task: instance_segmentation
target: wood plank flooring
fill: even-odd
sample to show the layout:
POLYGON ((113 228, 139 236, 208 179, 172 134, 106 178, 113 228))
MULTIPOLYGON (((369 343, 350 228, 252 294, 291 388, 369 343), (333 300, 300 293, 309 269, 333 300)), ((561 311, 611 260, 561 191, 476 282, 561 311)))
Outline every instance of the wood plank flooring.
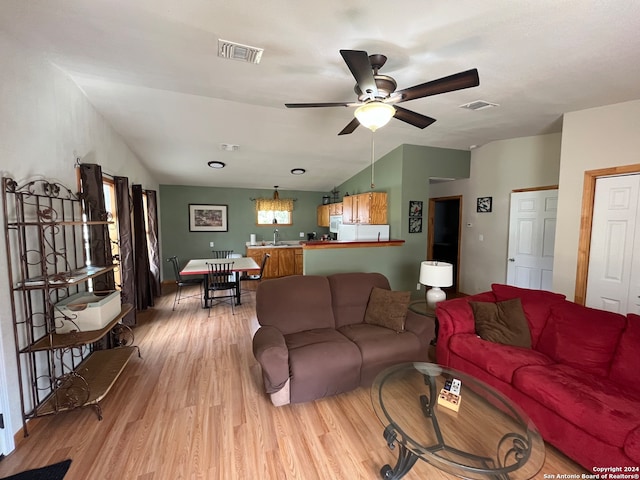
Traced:
MULTIPOLYGON (((0 462, 0 477, 71 458, 73 462, 65 480, 262 479, 274 480, 357 479, 377 479, 382 465, 395 463, 397 453, 388 449, 382 435, 382 426, 373 412, 368 388, 300 405, 274 408, 262 390, 260 368, 252 355, 250 326, 255 317, 255 293, 243 294, 243 303, 233 316, 229 305, 214 307, 209 318, 195 298, 182 301, 174 313, 171 309, 174 294, 165 287, 166 293, 153 308, 139 314, 139 326, 135 328, 136 342, 141 348, 142 358, 133 357, 102 404, 104 419, 99 422, 93 409, 89 408, 31 421, 29 438, 20 438, 17 449, 0 462)), ((580 474, 585 471, 549 446, 545 465, 538 477, 548 473, 580 474)), ((454 478, 419 460, 405 480, 454 478)))

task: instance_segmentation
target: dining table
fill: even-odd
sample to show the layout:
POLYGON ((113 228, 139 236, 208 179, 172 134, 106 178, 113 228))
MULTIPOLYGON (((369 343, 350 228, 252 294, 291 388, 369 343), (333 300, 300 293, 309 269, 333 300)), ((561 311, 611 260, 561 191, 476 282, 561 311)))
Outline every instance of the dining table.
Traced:
MULTIPOLYGON (((236 305, 241 305, 241 289, 240 274, 244 272, 257 271, 260 267, 253 258, 247 257, 239 257, 237 258, 232 258, 216 259, 212 258, 206 259, 190 259, 180 272, 180 275, 204 275, 206 284, 209 269, 208 264, 213 263, 233 263, 231 270, 235 273, 236 287, 235 291, 236 305)), ((206 287, 205 290, 205 307, 208 308, 207 302, 206 287)))

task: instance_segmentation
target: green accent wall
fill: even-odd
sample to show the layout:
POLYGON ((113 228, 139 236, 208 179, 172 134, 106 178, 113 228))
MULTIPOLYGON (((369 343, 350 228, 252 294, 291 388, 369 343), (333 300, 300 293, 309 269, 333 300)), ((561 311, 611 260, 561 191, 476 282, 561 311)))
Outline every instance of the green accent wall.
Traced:
MULTIPOLYGON (((271 198, 274 190, 164 185, 160 185, 159 191, 160 215, 160 236, 163 279, 171 281, 174 277, 171 267, 166 261, 167 257, 176 255, 183 264, 190 258, 208 258, 212 249, 208 244, 214 241, 214 250, 233 250, 237 253, 245 253, 246 244, 250 239, 250 234, 255 233, 258 241, 272 241, 275 225, 263 226, 256 226, 255 204, 251 198, 271 198), (228 232, 189 232, 189 204, 220 204, 228 206, 228 232)), ((291 191, 279 190, 280 198, 294 198, 293 226, 277 225, 281 240, 300 240, 299 233, 304 233, 315 232, 320 235, 328 232, 328 228, 317 227, 317 206, 322 203, 322 197, 328 192, 291 191)))
POLYGON ((470 178, 470 151, 411 145, 406 144, 398 147, 376 161, 374 165, 374 188, 371 188, 371 167, 366 168, 339 186, 340 192, 354 194, 372 191, 382 191, 388 193, 388 220, 391 238, 405 240, 403 247, 384 247, 353 249, 347 249, 338 253, 336 249, 317 250, 305 252, 304 266, 306 274, 323 274, 333 272, 360 271, 376 271, 384 274, 388 277, 393 289, 412 291, 415 298, 419 295, 416 290, 419 274, 420 262, 426 259, 427 247, 427 223, 429 192, 429 178, 470 178), (423 228, 421 233, 408 234, 409 204, 411 200, 423 201, 423 228))

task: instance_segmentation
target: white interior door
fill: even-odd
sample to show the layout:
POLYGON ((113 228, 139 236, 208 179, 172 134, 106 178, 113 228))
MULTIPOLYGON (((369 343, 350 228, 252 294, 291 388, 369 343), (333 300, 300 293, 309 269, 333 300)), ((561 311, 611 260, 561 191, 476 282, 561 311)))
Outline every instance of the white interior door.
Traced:
POLYGON ((557 209, 558 189, 520 192, 511 193, 508 255, 507 268, 507 284, 525 288, 551 290, 552 286, 554 249, 557 209))
POLYGON ((624 314, 628 312, 640 313, 640 174, 597 178, 596 182, 587 286, 586 305, 591 307, 624 314))
POLYGON ((15 448, 13 437, 12 425, 11 420, 9 417, 9 408, 7 386, 6 370, 4 360, 4 350, 1 342, 2 338, 0 338, 0 414, 3 414, 4 429, 0 429, 0 454, 7 455, 15 448))

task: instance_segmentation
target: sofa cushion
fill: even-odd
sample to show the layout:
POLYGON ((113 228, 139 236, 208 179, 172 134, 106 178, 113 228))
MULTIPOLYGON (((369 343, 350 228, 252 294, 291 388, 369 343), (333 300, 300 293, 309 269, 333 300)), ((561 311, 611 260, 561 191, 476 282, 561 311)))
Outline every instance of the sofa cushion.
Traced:
POLYGON ((341 327, 339 331, 356 344, 360 351, 362 358, 362 368, 360 382, 361 386, 367 386, 372 383, 376 375, 386 367, 399 363, 413 361, 428 361, 427 351, 422 349, 421 342, 415 334, 408 331, 397 333, 393 330, 384 327, 363 323, 341 327))
POLYGON ((390 286, 386 277, 379 273, 367 273, 357 272, 355 273, 344 273, 334 274, 327 277, 330 287, 333 312, 336 328, 346 325, 356 323, 362 323, 364 320, 365 313, 371 292, 374 287, 390 290, 390 286))
POLYGON ((546 324, 551 305, 564 301, 566 297, 564 295, 543 290, 536 290, 528 289, 502 284, 492 284, 491 287, 497 301, 502 301, 514 298, 520 298, 523 309, 528 322, 533 347, 537 348, 538 339, 546 324))
POLYGON ((627 325, 620 339, 610 370, 609 378, 617 383, 623 384, 632 389, 640 395, 640 370, 638 367, 638 362, 640 346, 640 316, 631 313, 627 315, 627 325))
POLYGON ((258 285, 256 293, 256 314, 260 325, 265 326, 269 325, 277 327, 284 335, 316 328, 334 328, 335 326, 331 301, 331 292, 327 278, 323 276, 306 275, 304 276, 293 276, 264 280, 258 285))
POLYGON ((373 287, 367 305, 365 313, 364 322, 369 324, 376 325, 388 328, 397 332, 402 332, 405 328, 405 321, 410 300, 410 292, 394 291, 373 287))
POLYGON ((628 436, 625 442, 624 449, 625 454, 631 459, 639 465, 640 465, 640 426, 637 426, 628 436))
POLYGON ((543 354, 531 349, 499 344, 484 340, 473 334, 458 334, 452 337, 448 345, 451 353, 473 362, 476 366, 505 382, 511 383, 514 372, 521 367, 529 365, 551 365, 554 361, 543 354))
POLYGON ((544 366, 525 366, 514 373, 513 386, 571 423, 587 432, 593 433, 597 423, 597 438, 617 447, 622 448, 628 435, 640 424, 640 399, 629 395, 625 386, 566 365, 555 364, 544 366))
POLYGON ((521 303, 519 298, 512 299, 500 302, 469 302, 474 315, 476 332, 482 339, 493 342, 508 345, 517 346, 525 348, 531 348, 531 337, 527 320, 524 314, 521 303))
POLYGON ((610 366, 622 332, 626 323, 625 317, 619 314, 587 307, 568 301, 551 306, 549 319, 537 345, 538 350, 559 362, 596 375, 608 376, 610 366))
POLYGON ((285 340, 289 353, 289 358, 291 398, 291 403, 300 403, 348 391, 358 387, 360 381, 361 357, 358 347, 346 337, 334 329, 314 329, 301 332, 285 335, 285 340))

